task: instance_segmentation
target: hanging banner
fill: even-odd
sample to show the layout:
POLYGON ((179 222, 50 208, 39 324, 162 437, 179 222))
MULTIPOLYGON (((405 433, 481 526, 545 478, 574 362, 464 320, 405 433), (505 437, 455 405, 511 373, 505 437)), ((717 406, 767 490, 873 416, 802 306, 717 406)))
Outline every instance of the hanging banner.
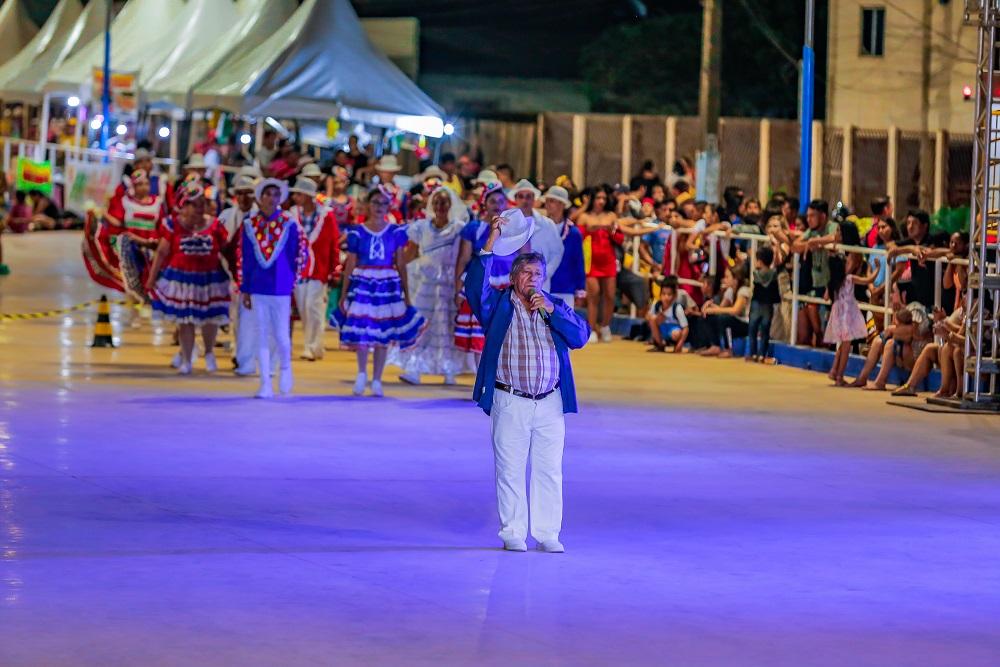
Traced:
POLYGON ((16 189, 24 191, 38 190, 48 196, 52 195, 52 167, 50 161, 38 162, 22 157, 18 157, 16 171, 16 189))
POLYGON ((93 163, 67 159, 65 170, 65 209, 83 216, 92 208, 106 208, 108 199, 113 195, 121 180, 121 167, 113 162, 105 163, 93 163))
MULTIPOLYGON (((138 104, 138 72, 113 72, 111 74, 110 94, 112 111, 122 114, 136 114, 138 104)), ((104 73, 102 69, 96 67, 93 71, 93 81, 92 96, 95 101, 99 101, 103 95, 104 73)))

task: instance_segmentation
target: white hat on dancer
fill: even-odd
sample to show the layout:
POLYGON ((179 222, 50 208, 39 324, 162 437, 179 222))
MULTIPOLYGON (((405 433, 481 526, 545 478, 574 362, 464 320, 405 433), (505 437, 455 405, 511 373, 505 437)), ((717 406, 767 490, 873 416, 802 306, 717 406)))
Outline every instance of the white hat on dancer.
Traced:
POLYGON ((257 182, 254 190, 256 199, 259 201, 264 190, 269 187, 277 187, 279 190, 279 199, 277 203, 279 205, 288 199, 289 189, 288 185, 285 181, 273 178, 264 178, 257 182))
POLYGON ((502 183, 494 170, 481 170, 474 181, 475 184, 488 185, 494 183, 502 183))
POLYGON ((314 163, 307 163, 300 172, 300 176, 311 178, 323 178, 325 176, 319 166, 314 163))
POLYGON ((315 181, 308 177, 301 174, 296 180, 294 186, 289 189, 289 193, 297 193, 306 195, 315 198, 318 192, 318 186, 315 181))
POLYGON ((493 251, 496 255, 509 255, 518 251, 528 242, 534 230, 534 221, 529 222, 519 208, 511 208, 501 213, 499 217, 503 219, 500 236, 494 244, 493 251))
POLYGON ((542 203, 550 199, 564 204, 566 208, 570 208, 572 204, 567 190, 559 186, 553 186, 548 189, 542 197, 542 203))
POLYGON ((401 171, 402 168, 399 164, 395 155, 387 155, 380 159, 376 167, 377 171, 392 172, 396 172, 401 171))
POLYGON ((185 169, 207 169, 207 166, 204 155, 199 153, 194 153, 189 157, 188 161, 184 166, 185 169))
POLYGON ((512 199, 520 192, 530 192, 536 200, 541 196, 541 192, 536 188, 526 179, 521 179, 508 193, 510 198, 512 199))
POLYGON ((235 195, 242 192, 244 193, 249 192, 251 193, 255 191, 255 179, 248 175, 242 174, 238 174, 234 177, 232 186, 229 190, 230 195, 235 195))

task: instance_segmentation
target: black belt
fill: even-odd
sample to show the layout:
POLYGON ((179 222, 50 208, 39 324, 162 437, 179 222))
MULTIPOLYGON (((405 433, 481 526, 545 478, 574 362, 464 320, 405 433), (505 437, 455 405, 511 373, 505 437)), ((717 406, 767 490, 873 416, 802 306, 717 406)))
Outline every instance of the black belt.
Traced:
POLYGON ((559 387, 559 383, 557 382, 553 389, 546 392, 534 395, 518 390, 507 384, 497 381, 495 383, 495 388, 512 394, 519 397, 537 401, 543 399, 556 391, 559 387))

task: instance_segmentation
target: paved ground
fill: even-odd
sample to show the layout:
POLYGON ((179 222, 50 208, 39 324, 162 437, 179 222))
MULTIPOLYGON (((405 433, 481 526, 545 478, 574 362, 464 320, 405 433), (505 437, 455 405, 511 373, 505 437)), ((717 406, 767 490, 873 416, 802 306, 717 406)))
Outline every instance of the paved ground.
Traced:
MULTIPOLYGON (((388 399, 349 397, 354 358, 334 351, 321 363, 296 362, 297 395, 267 403, 250 399, 256 381, 217 376, 176 377, 166 366, 175 349, 149 326, 126 331, 117 350, 87 348, 92 312, 0 326, 0 665, 832 665, 1000 665, 1000 419, 988 416, 938 415, 886 406, 884 396, 831 388, 822 374, 682 356, 651 355, 627 341, 585 349, 573 357, 584 411, 567 419, 565 555, 507 554, 497 548, 487 419, 467 400, 469 388, 387 386, 388 399)), ((0 279, 0 313, 26 312, 68 305, 100 295, 82 271, 76 235, 57 233, 3 238, 14 275, 0 279)))

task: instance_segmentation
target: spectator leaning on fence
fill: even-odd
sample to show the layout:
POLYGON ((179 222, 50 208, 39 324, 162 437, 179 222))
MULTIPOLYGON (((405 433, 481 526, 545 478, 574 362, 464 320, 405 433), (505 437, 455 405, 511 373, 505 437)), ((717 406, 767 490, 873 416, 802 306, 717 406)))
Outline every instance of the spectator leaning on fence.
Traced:
MULTIPOLYGON (((806 213, 807 229, 792 245, 792 253, 810 253, 811 257, 810 271, 811 287, 805 294, 821 299, 825 294, 829 277, 829 255, 823 247, 834 242, 838 226, 828 220, 829 207, 826 201, 817 199, 810 202, 806 213)), ((808 304, 802 309, 804 317, 800 317, 798 338, 799 342, 816 346, 821 342, 823 331, 821 309, 815 304, 808 304)))
POLYGON ((926 261, 930 248, 948 248, 949 240, 947 233, 930 233, 930 218, 927 212, 919 209, 909 211, 906 222, 908 236, 898 242, 897 246, 887 256, 892 259, 900 255, 911 255, 908 272, 904 272, 899 281, 900 290, 906 303, 919 302, 929 309, 934 306, 935 280, 934 264, 926 261))

